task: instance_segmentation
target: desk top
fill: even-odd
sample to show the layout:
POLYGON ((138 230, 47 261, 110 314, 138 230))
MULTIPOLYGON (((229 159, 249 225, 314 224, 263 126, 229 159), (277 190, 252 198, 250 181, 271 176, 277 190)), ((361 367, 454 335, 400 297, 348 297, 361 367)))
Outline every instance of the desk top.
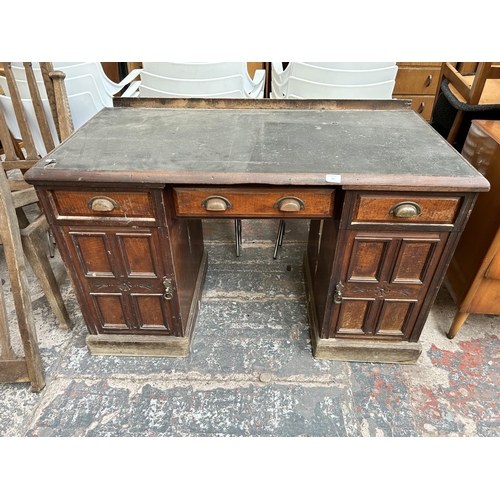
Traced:
POLYGON ((26 180, 35 184, 58 181, 65 182, 131 182, 143 184, 250 184, 332 186, 340 185, 347 189, 396 189, 436 191, 487 191, 489 186, 487 181, 419 116, 411 110, 290 110, 262 109, 188 109, 104 108, 48 156, 55 161, 49 164, 42 160, 26 174, 26 180))

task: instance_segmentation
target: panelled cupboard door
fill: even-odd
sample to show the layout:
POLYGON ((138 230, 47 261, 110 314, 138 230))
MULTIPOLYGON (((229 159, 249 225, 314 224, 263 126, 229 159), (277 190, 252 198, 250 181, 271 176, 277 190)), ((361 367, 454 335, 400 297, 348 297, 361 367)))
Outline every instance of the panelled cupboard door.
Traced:
POLYGON ((162 238, 166 238, 158 228, 95 228, 66 226, 61 229, 76 270, 86 303, 86 307, 98 334, 120 334, 173 335, 176 303, 173 301, 175 284, 172 274, 167 271, 163 257, 162 238))
POLYGON ((388 232, 356 231, 348 231, 346 248, 350 250, 342 263, 341 278, 336 285, 330 337, 351 339, 355 338, 389 340, 408 340, 431 280, 433 276, 449 234, 445 232, 388 232))

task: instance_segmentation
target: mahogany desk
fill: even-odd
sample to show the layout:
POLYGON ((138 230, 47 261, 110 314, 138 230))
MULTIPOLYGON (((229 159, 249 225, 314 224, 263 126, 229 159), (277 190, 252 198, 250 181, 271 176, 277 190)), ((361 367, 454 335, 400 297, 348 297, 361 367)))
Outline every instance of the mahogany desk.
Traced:
POLYGON ((327 110, 320 101, 282 104, 257 102, 255 109, 234 101, 221 109, 143 108, 110 108, 104 109, 27 173, 26 179, 35 186, 69 274, 88 329, 87 344, 92 354, 172 356, 189 356, 207 264, 201 219, 213 217, 242 218, 310 218, 309 242, 304 257, 306 292, 314 357, 328 359, 415 363, 421 352, 419 337, 478 192, 488 190, 490 184, 417 114, 393 102, 364 103, 366 110, 354 109, 348 103, 330 102, 327 110))

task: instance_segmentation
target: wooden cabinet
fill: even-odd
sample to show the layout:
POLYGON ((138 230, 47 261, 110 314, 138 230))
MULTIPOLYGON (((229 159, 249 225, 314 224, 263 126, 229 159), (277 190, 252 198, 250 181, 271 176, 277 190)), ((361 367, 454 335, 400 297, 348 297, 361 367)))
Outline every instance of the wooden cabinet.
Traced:
POLYGON ((386 193, 363 191, 349 191, 343 200, 344 212, 339 221, 324 221, 320 229, 320 223, 311 223, 307 279, 311 288, 322 287, 323 275, 332 276, 328 296, 316 293, 316 297, 310 300, 318 312, 317 336, 314 340, 316 357, 329 357, 333 351, 341 360, 343 354, 353 360, 352 347, 361 341, 371 355, 390 362, 392 354, 400 361, 414 358, 417 341, 442 278, 442 269, 450 259, 459 235, 459 229, 464 223, 472 200, 469 196, 439 193, 426 195, 412 192, 386 193), (332 248, 342 248, 342 252, 337 252, 335 260, 329 265, 328 257, 332 252, 332 248), (377 353, 377 348, 384 343, 396 350, 377 353), (399 348, 406 348, 405 352, 397 351, 396 341, 400 341, 399 348), (330 243, 323 248, 325 238, 330 243))
POLYGON ((447 287, 458 305, 458 310, 448 333, 448 338, 454 338, 470 313, 491 314, 500 314, 500 121, 473 120, 461 154, 490 182, 490 192, 480 194, 454 255, 446 276, 447 287))
POLYGON ((350 251, 342 262, 339 280, 336 285, 336 291, 329 338, 339 338, 354 339, 362 336, 365 340, 383 339, 388 340, 395 339, 408 341, 425 296, 448 237, 447 233, 431 232, 427 233, 366 231, 349 230, 346 235, 347 245, 350 251))
POLYGON ((49 207, 54 236, 64 259, 71 263, 69 274, 80 299, 80 304, 89 330, 88 345, 91 352, 97 354, 136 354, 139 343, 141 355, 161 355, 166 353, 178 356, 187 356, 206 264, 200 221, 170 220, 165 208, 169 203, 169 192, 162 186, 153 189, 130 188, 126 190, 90 188, 77 189, 73 187, 48 190, 44 198, 45 207, 49 207), (190 243, 188 233, 196 243, 190 243))
POLYGON ((398 62, 398 71, 393 93, 393 97, 397 99, 412 99, 412 109, 419 113, 425 119, 429 121, 431 117, 433 107, 441 69, 441 62, 398 62))

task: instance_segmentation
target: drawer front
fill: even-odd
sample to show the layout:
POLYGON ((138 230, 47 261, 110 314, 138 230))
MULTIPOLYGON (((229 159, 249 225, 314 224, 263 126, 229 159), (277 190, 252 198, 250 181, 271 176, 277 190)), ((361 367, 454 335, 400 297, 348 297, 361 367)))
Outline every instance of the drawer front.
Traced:
POLYGON ((423 118, 428 121, 431 119, 432 112, 435 96, 415 95, 392 95, 396 99, 412 99, 411 109, 418 113, 423 118))
POLYGON ((436 92, 440 73, 440 68, 399 68, 397 75, 393 94, 433 94, 436 92))
POLYGON ((239 217, 246 218, 251 217, 268 218, 328 218, 333 215, 334 189, 309 189, 239 188, 180 188, 174 188, 174 196, 176 215, 208 218, 213 217, 239 217))
POLYGON ((61 221, 92 220, 105 218, 115 220, 131 220, 156 221, 152 192, 134 192, 99 190, 78 191, 66 190, 56 190, 51 192, 51 203, 54 209, 54 216, 56 220, 61 221))
POLYGON ((356 223, 372 222, 379 223, 436 224, 453 225, 458 214, 462 199, 459 195, 454 197, 436 196, 429 197, 417 196, 410 194, 406 196, 395 196, 364 194, 358 194, 355 204, 352 221, 356 223))

